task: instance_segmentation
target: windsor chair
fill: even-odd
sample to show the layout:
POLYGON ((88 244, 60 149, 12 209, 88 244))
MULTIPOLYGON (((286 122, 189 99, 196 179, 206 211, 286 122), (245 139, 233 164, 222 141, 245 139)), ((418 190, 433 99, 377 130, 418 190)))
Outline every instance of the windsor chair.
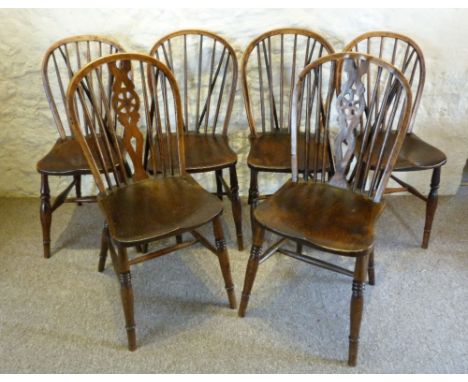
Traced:
POLYGON ((221 221, 222 203, 218 198, 205 190, 186 172, 185 165, 183 120, 180 95, 174 76, 164 64, 149 55, 121 53, 97 59, 78 72, 71 81, 67 93, 68 106, 71 113, 72 130, 82 149, 99 190, 97 201, 107 223, 103 231, 104 262, 106 253, 110 252, 113 265, 121 286, 121 295, 125 318, 129 350, 136 350, 133 289, 131 282, 130 266, 200 243, 218 257, 227 292, 230 307, 235 309, 236 303, 229 262, 221 221), (194 239, 180 242, 141 254, 129 259, 126 248, 133 246, 143 247, 148 243, 173 236, 178 236, 189 232, 194 239), (213 224, 215 245, 211 244, 197 229, 208 222, 213 224), (147 142, 153 169, 158 169, 149 175, 144 165, 144 143, 147 142), (117 149, 121 140, 124 150, 117 149), (98 149, 92 150, 90 142, 98 149), (104 84, 112 84, 108 89, 104 84))
POLYGON ((372 284, 373 274, 374 230, 375 224, 384 207, 382 196, 401 147, 408 127, 412 95, 407 81, 401 72, 385 61, 368 55, 356 53, 339 53, 321 58, 309 65, 300 73, 293 98, 291 128, 292 179, 253 211, 254 235, 238 315, 244 317, 259 264, 266 260, 277 251, 285 255, 310 264, 353 277, 351 302, 348 365, 353 366, 357 363, 358 342, 363 306, 363 288, 367 276, 372 284), (355 259, 354 270, 350 270, 285 247, 288 241, 294 242, 330 253, 355 259), (320 143, 330 141, 332 153, 334 172, 326 171, 326 161, 321 159, 320 152, 310 150, 306 142, 313 139, 320 143), (281 239, 262 254, 265 230, 279 235, 281 239), (300 149, 305 160, 301 178, 298 160, 300 149), (306 145, 298 146, 299 132, 305 133, 306 145), (372 81, 364 84, 363 79, 369 73, 373 74, 372 81), (312 169, 307 166, 310 155, 314 157, 312 169), (362 134, 360 142, 355 137, 361 128, 362 134), (372 95, 366 102, 365 93, 372 95), (342 83, 340 88, 336 89, 337 81, 342 83))
POLYGON ((216 194, 221 200, 225 194, 231 201, 239 251, 243 250, 242 217, 237 174, 236 170, 237 156, 229 145, 228 130, 236 90, 238 75, 238 67, 235 52, 228 42, 216 34, 201 30, 181 30, 165 36, 158 40, 151 49, 150 54, 165 63, 173 73, 181 89, 186 149, 186 170, 190 173, 199 173, 214 172, 217 190, 216 194), (227 168, 229 172, 230 185, 225 180, 222 173, 227 168))
POLYGON ((447 158, 443 152, 418 137, 413 131, 414 125, 422 94, 426 77, 424 56, 421 49, 413 40, 406 36, 397 33, 376 31, 363 34, 357 37, 346 46, 344 51, 358 51, 373 55, 389 62, 400 69, 410 83, 414 96, 410 122, 407 134, 393 171, 391 178, 401 186, 396 188, 387 188, 385 193, 390 193, 406 191, 414 195, 426 203, 426 213, 423 237, 421 247, 427 249, 429 244, 432 225, 438 202, 438 190, 440 182, 441 167, 446 163, 447 158), (429 195, 425 196, 415 188, 396 176, 394 172, 410 172, 432 170, 432 174, 429 195))
MULTIPOLYGON (((290 140, 292 95, 296 77, 302 69, 316 59, 334 52, 333 46, 321 36, 314 32, 304 29, 286 28, 269 31, 255 38, 247 47, 242 58, 242 80, 245 105, 250 132, 250 149, 247 160, 250 172, 249 203, 253 209, 260 200, 268 196, 259 194, 258 177, 259 172, 280 173, 291 173, 290 140)), ((305 141, 301 133, 298 144, 302 146, 305 141)), ((301 170, 303 169, 303 160, 301 156, 298 163, 301 170)), ((310 140, 311 150, 314 150, 314 142, 310 140)))
POLYGON ((70 37, 55 42, 47 51, 42 62, 42 73, 43 85, 59 136, 52 148, 37 164, 37 170, 41 176, 41 189, 40 218, 42 227, 43 239, 43 251, 45 259, 51 256, 51 232, 52 213, 65 202, 71 202, 80 205, 84 202, 95 202, 95 196, 81 196, 81 176, 92 174, 77 142, 71 134, 70 117, 66 107, 65 93, 68 83, 77 71, 92 60, 101 56, 123 51, 122 47, 114 40, 99 36, 83 35, 70 37), (50 199, 49 176, 68 176, 73 177, 73 181, 56 198, 52 205, 50 199), (76 197, 69 199, 68 195, 74 186, 76 197))

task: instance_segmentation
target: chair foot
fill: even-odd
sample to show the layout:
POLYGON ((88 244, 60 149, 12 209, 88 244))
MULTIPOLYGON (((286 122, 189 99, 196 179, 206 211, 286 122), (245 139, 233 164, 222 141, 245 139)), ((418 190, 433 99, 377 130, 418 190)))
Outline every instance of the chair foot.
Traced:
POLYGON ((52 211, 50 201, 50 192, 48 180, 48 175, 44 174, 41 174, 40 203, 40 219, 42 228, 43 242, 43 254, 44 258, 50 258, 51 253, 50 246, 51 241, 50 236, 50 232, 52 216, 52 211))
POLYGON ((247 266, 240 306, 238 312, 239 317, 244 317, 245 315, 250 295, 255 279, 258 268, 261 252, 261 248, 263 243, 264 237, 264 228, 255 225, 254 232, 253 242, 250 255, 247 266))
POLYGON ((133 290, 129 268, 127 252, 125 248, 119 247, 118 250, 118 260, 117 258, 118 266, 121 297, 124 312, 128 342, 128 349, 133 352, 136 348, 136 329, 134 317, 134 303, 133 290))
POLYGON ((432 225, 435 213, 437 208, 438 202, 438 190, 440 182, 440 177, 441 169, 442 168, 438 167, 433 169, 433 173, 431 179, 430 192, 427 199, 425 224, 422 244, 421 247, 426 250, 428 247, 431 234, 432 225))

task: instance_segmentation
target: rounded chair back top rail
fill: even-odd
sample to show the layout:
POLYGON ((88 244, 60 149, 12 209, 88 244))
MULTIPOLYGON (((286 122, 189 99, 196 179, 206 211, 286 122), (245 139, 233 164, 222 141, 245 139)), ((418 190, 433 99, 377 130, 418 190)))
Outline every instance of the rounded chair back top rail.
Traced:
POLYGON ((245 107, 251 135, 256 136, 258 131, 266 132, 269 124, 269 131, 290 130, 292 97, 294 85, 298 74, 307 64, 320 57, 334 52, 332 45, 323 37, 317 33, 310 30, 298 28, 281 28, 266 32, 255 38, 247 47, 242 57, 241 72, 245 107))
POLYGON ((148 55, 137 53, 119 53, 99 58, 87 64, 72 78, 67 91, 67 102, 71 116, 72 128, 75 138, 79 141, 99 189, 101 193, 148 177, 146 160, 151 160, 153 171, 152 176, 169 176, 177 174, 185 174, 185 156, 183 122, 180 96, 175 77, 165 64, 148 55))
POLYGON ((107 37, 95 35, 79 35, 68 37, 55 42, 49 47, 44 56, 42 63, 42 76, 43 84, 46 95, 59 135, 63 139, 71 135, 70 118, 66 105, 65 93, 69 83, 74 74, 85 65, 91 61, 104 55, 125 51, 117 41, 107 37))
POLYGON ((357 51, 373 55, 389 62, 402 71, 409 83, 413 93, 413 102, 409 127, 408 132, 412 131, 424 88, 426 72, 424 56, 421 49, 417 43, 408 36, 398 33, 387 31, 371 31, 358 36, 346 45, 344 51, 357 51))
POLYGON ((222 37, 212 32, 196 29, 186 29, 171 33, 159 39, 152 48, 149 54, 164 62, 171 69, 179 84, 183 101, 184 121, 185 130, 208 134, 215 134, 220 132, 225 135, 227 134, 237 86, 238 74, 238 65, 235 52, 231 45, 222 37))
POLYGON ((293 100, 291 148, 293 181, 298 181, 299 176, 297 162, 299 154, 304 159, 305 167, 302 173, 304 180, 326 182, 337 187, 346 188, 366 195, 376 202, 380 201, 401 147, 409 124, 412 98, 410 85, 400 70, 384 60, 366 54, 350 52, 344 52, 323 57, 306 66, 300 74, 294 92, 293 100), (306 143, 301 146, 297 145, 299 133, 304 134, 306 143), (373 81, 368 83, 364 80, 369 73, 373 73, 373 81))

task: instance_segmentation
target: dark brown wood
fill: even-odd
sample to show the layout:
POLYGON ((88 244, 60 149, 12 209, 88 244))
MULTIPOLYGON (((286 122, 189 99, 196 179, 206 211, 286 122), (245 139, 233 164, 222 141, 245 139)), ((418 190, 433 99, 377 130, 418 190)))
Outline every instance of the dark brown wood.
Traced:
MULTIPOLYGON (((333 47, 321 36, 313 31, 296 28, 285 28, 269 31, 259 36, 250 43, 244 52, 241 65, 244 99, 250 131, 250 150, 247 160, 250 170, 257 172, 251 175, 251 180, 258 177, 258 172, 291 172, 290 140, 292 97, 296 75, 308 64, 317 58, 334 52, 333 47)), ((258 191, 258 183, 254 180, 251 184, 249 191, 249 204, 254 208, 261 195, 258 191)), ((310 146, 311 152, 315 149, 313 139, 307 142, 310 146)))
POLYGON ((353 367, 357 361, 359 333, 363 306, 363 285, 368 276, 370 285, 374 283, 373 253, 376 223, 383 210, 384 204, 381 200, 409 126, 412 98, 410 85, 401 72, 389 63, 369 55, 354 53, 339 53, 323 57, 306 66, 300 74, 294 92, 292 101, 291 136, 292 178, 273 195, 253 210, 254 239, 246 273, 239 315, 244 316, 251 290, 260 261, 270 256, 273 250, 309 264, 353 277, 353 292, 351 303, 348 364, 353 367), (356 259, 354 272, 328 262, 302 254, 303 245, 333 254, 350 257, 356 259), (265 229, 298 244, 295 251, 275 245, 264 257, 260 253, 265 229), (309 144, 313 139, 319 149, 310 150, 309 144), (332 142, 327 143, 330 139, 330 131, 336 132, 332 142), (364 80, 370 72, 372 81, 364 80), (301 134, 304 134, 304 144, 300 144, 301 134), (304 158, 301 171, 300 154, 304 158))
POLYGON ((422 248, 427 249, 429 244, 429 241, 431 233, 433 219, 437 208, 438 200, 438 190, 440 182, 440 177, 441 167, 437 167, 433 169, 431 181, 431 186, 430 191, 427 202, 426 209, 426 216, 422 246, 422 248))
POLYGON ((52 216, 52 211, 50 203, 50 191, 48 181, 48 175, 44 174, 41 174, 41 188, 40 192, 41 196, 40 211, 40 218, 42 227, 43 239, 43 253, 45 258, 50 258, 50 231, 52 216))
POLYGON ((373 248, 370 252, 369 256, 368 265, 368 281, 370 285, 375 285, 375 278, 374 259, 374 252, 373 248))
POLYGON ((98 272, 103 272, 105 268, 105 265, 109 248, 109 240, 110 242, 109 232, 107 224, 105 224, 102 231, 101 238, 101 246, 99 258, 98 268, 98 272))
MULTIPOLYGON (((79 144, 99 190, 97 199, 106 221, 102 235, 101 256, 99 271, 103 270, 106 252, 110 251, 114 267, 120 280, 122 301, 130 350, 136 349, 136 338, 130 266, 162 256, 198 243, 202 244, 218 256, 231 308, 235 308, 236 304, 227 251, 221 225, 222 203, 218 198, 202 188, 186 171, 183 114, 179 92, 174 75, 163 63, 148 55, 122 53, 103 57, 92 62, 78 72, 73 78, 68 89, 67 97, 74 136, 79 144), (212 222, 214 226, 216 248, 195 229, 212 222), (148 252, 148 244, 170 237, 175 237, 177 244, 148 252), (126 251, 126 247, 135 247, 144 253, 129 260, 126 251), (182 236, 185 232, 192 233, 194 240, 183 241, 182 236)), ((169 58, 172 50, 169 45, 166 52, 169 58)))
MULTIPOLYGON (((437 170, 440 175, 440 169, 447 161, 446 155, 434 146, 430 145, 413 133, 413 129, 418 109, 421 101, 425 80, 425 60, 421 49, 416 42, 407 36, 398 33, 390 32, 375 31, 362 34, 347 44, 344 51, 366 51, 390 62, 402 71, 411 86, 414 95, 411 113, 411 117, 407 135, 394 168, 394 172, 420 171, 432 169, 434 174, 437 170)), ((423 238, 421 248, 428 248, 430 234, 437 204, 437 192, 432 192, 432 186, 429 194, 426 198, 412 186, 401 181, 392 175, 392 178, 402 185, 407 191, 426 202, 426 214, 423 238)))
POLYGON ((48 153, 37 163, 37 171, 41 174, 41 178, 51 176, 72 176, 74 180, 56 199, 51 209, 50 204, 50 197, 47 190, 47 197, 41 193, 41 219, 44 241, 44 257, 50 257, 50 233, 52 212, 62 204, 68 202, 75 202, 80 206, 83 202, 96 201, 95 197, 81 197, 81 175, 91 174, 89 168, 78 144, 72 136, 70 128, 70 117, 66 105, 66 89, 74 73, 93 59, 106 54, 123 51, 122 47, 116 41, 102 36, 83 35, 65 38, 51 45, 45 54, 42 64, 42 76, 44 89, 60 139, 59 138, 48 153), (70 190, 75 185, 76 198, 67 197, 70 190))
MULTIPOLYGON (((237 162, 237 155, 229 146, 227 135, 237 84, 238 74, 238 69, 235 51, 227 41, 218 35, 207 31, 193 29, 177 31, 169 34, 158 40, 151 49, 150 54, 164 62, 170 69, 179 83, 183 85, 183 110, 185 131, 187 135, 186 144, 186 169, 189 173, 210 172, 215 172, 217 194, 222 200, 222 169, 229 168, 231 175, 237 162)), ((243 241, 241 211, 241 206, 238 196, 237 176, 231 176, 230 197, 233 213, 239 250, 243 250, 243 241)))

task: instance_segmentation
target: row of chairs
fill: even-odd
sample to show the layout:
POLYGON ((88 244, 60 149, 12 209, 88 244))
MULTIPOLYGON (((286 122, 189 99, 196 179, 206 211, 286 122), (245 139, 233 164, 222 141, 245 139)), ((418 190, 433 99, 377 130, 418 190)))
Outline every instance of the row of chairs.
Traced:
MULTIPOLYGON (((93 174, 99 191, 97 201, 107 220, 103 230, 99 270, 103 271, 108 251, 120 282, 130 350, 136 347, 130 266, 199 243, 218 256, 230 306, 235 309, 236 303, 221 219, 223 195, 231 200, 239 247, 243 248, 241 214, 236 169, 237 156, 228 145, 227 133, 237 84, 237 61, 232 47, 219 36, 203 31, 187 30, 174 33, 159 40, 148 55, 124 53, 116 42, 94 36, 82 36, 59 41, 48 50, 43 63, 43 75, 46 92, 60 136, 52 151, 37 164, 41 179, 41 214, 45 257, 50 257, 50 225, 52 212, 65 201, 88 202, 97 198, 81 196, 81 174, 93 174), (75 179, 50 205, 48 175, 72 175, 75 179), (215 171, 217 189, 215 195, 204 190, 188 173, 215 171), (175 235, 176 244, 148 252, 148 243, 175 235), (213 223, 215 246, 197 229, 208 223, 213 223), (128 259, 127 248, 135 246, 145 254, 128 259), (230 169, 230 185, 223 178, 223 169, 230 169), (67 198, 74 186, 77 198, 67 198), (184 240, 183 233, 190 233, 191 240, 184 240)), ((353 277, 350 344, 348 363, 355 366, 363 300, 363 285, 368 274, 370 284, 374 283, 373 263, 374 225, 383 207, 381 200, 392 173, 402 158, 407 161, 419 153, 413 149, 426 146, 437 151, 410 132, 424 85, 424 62, 419 47, 406 37, 388 33, 370 33, 355 40, 344 50, 359 52, 335 54, 330 44, 315 32, 299 29, 283 29, 269 32, 254 40, 247 49, 242 60, 242 79, 251 144, 248 162, 251 172, 249 199, 252 208, 253 241, 238 315, 244 315, 259 264, 276 252, 353 277), (292 180, 259 206, 258 172, 292 172, 292 180), (350 271, 305 255, 301 249, 304 245, 355 258, 355 269, 350 271), (265 230, 281 235, 281 239, 261 254, 265 230), (298 243, 295 250, 287 249, 287 241, 298 243), (406 141, 412 144, 404 154, 406 141)), ((428 201, 433 215, 437 198, 438 175, 445 158, 434 167, 433 186, 428 201)))

